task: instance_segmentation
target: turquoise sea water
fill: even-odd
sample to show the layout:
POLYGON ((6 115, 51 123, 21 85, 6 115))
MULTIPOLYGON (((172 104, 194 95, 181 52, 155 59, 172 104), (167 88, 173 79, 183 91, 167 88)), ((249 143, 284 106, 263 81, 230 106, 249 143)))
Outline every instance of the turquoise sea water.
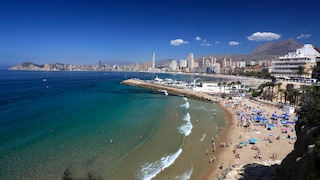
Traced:
POLYGON ((210 147, 211 136, 217 137, 219 127, 223 127, 225 123, 224 116, 214 104, 175 96, 166 96, 162 93, 141 88, 119 84, 123 80, 129 78, 152 79, 157 76, 189 81, 193 81, 193 76, 163 74, 119 72, 37 72, 15 71, 0 71, 0 173, 1 179, 131 179, 150 179, 154 178, 163 179, 187 179, 198 176, 205 166, 198 161, 207 161, 207 157, 203 157, 204 149, 210 147), (199 125, 194 122, 200 120, 199 125))

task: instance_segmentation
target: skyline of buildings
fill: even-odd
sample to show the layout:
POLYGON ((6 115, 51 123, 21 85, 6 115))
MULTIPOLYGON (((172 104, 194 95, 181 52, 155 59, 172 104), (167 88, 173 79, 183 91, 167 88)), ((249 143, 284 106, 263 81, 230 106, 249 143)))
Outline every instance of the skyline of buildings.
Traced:
POLYGON ((151 57, 151 61, 135 63, 128 65, 111 65, 103 64, 102 60, 99 60, 97 64, 89 65, 74 65, 58 63, 53 64, 37 65, 30 63, 25 63, 10 69, 13 70, 66 70, 73 71, 82 70, 86 71, 95 70, 93 71, 102 70, 129 71, 169 72, 197 73, 216 74, 225 74, 227 75, 236 74, 249 71, 260 72, 262 71, 271 73, 271 76, 278 78, 279 77, 296 78, 302 75, 298 75, 298 67, 302 66, 306 73, 301 77, 310 78, 312 73, 312 67, 320 63, 320 49, 310 44, 305 44, 302 48, 296 49, 296 52, 291 52, 274 60, 248 61, 235 61, 231 58, 224 57, 219 59, 213 56, 202 57, 195 60, 193 53, 189 53, 186 59, 176 60, 171 60, 165 64, 161 64, 156 65, 155 52, 152 52, 151 57), (29 69, 23 69, 28 66, 29 69))

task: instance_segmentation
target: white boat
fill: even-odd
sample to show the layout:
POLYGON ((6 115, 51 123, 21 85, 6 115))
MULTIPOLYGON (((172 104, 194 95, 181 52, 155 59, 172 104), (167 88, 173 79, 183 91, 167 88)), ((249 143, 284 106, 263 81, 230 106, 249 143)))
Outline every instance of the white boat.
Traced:
POLYGON ((160 82, 164 80, 160 78, 159 79, 157 75, 155 79, 153 80, 155 81, 157 81, 160 82))

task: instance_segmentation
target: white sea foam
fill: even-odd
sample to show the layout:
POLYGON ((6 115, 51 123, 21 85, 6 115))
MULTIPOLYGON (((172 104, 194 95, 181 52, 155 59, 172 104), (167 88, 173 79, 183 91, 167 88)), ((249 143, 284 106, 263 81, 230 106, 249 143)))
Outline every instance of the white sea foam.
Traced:
POLYGON ((189 170, 185 172, 182 176, 176 176, 175 179, 182 180, 186 180, 190 179, 191 175, 193 171, 193 165, 191 162, 191 166, 189 170))
POLYGON ((189 113, 187 113, 183 119, 186 123, 181 126, 178 128, 180 133, 186 135, 184 136, 188 136, 190 134, 193 127, 192 123, 190 121, 191 118, 189 113))
POLYGON ((179 148, 177 152, 164 156, 161 159, 154 162, 143 165, 139 176, 138 178, 144 180, 149 180, 153 178, 158 174, 164 169, 168 167, 173 164, 176 159, 178 158, 182 151, 182 148, 179 148))
POLYGON ((187 102, 189 100, 185 97, 182 98, 187 102))
POLYGON ((183 120, 189 122, 190 122, 191 117, 189 113, 188 113, 184 116, 183 120))
POLYGON ((189 113, 187 113, 184 117, 183 119, 186 123, 181 126, 178 128, 180 133, 186 135, 184 136, 189 136, 190 133, 191 135, 191 131, 193 127, 193 126, 190 121, 191 118, 189 113))
POLYGON ((188 136, 191 132, 192 127, 193 128, 192 124, 189 122, 187 122, 187 123, 183 125, 180 127, 179 126, 179 131, 180 133, 186 135, 184 136, 188 136))
POLYGON ((200 140, 201 141, 203 141, 206 136, 206 134, 204 133, 200 140))
POLYGON ((183 108, 189 109, 189 104, 187 100, 184 105, 183 103, 181 106, 181 107, 185 107, 183 108))

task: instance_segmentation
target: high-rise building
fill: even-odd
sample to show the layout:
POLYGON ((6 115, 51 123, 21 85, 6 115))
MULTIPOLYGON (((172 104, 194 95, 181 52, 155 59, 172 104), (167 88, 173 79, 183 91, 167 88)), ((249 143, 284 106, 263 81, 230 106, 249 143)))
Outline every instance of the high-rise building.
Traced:
POLYGON ((181 60, 180 61, 180 68, 186 68, 187 66, 187 60, 183 59, 181 60))
POLYGON ((192 53, 190 53, 188 57, 188 66, 190 69, 190 70, 194 69, 194 54, 192 53))
POLYGON ((152 56, 152 68, 155 68, 155 53, 153 51, 152 56))
POLYGON ((177 61, 176 60, 172 60, 169 64, 169 66, 171 70, 172 71, 176 71, 177 69, 177 61))

